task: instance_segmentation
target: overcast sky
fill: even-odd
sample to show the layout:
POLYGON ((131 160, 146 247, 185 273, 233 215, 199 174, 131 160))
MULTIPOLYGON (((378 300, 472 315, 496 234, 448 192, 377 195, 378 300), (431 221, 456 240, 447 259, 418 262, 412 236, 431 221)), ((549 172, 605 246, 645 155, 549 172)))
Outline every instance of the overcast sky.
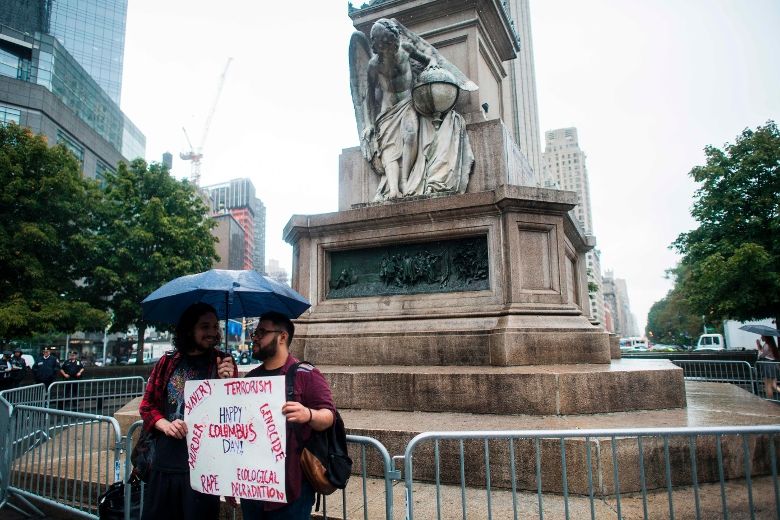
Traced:
MULTIPOLYGON (((730 143, 745 128, 780 119, 780 69, 776 55, 780 45, 780 3, 776 0, 530 0, 541 131, 576 126, 590 176, 594 231, 602 254, 602 267, 627 280, 632 309, 643 331, 649 307, 671 288, 663 273, 679 259, 668 247, 678 234, 696 226, 689 214, 695 186, 686 173, 703 161, 703 146, 730 143)), ((189 176, 189 163, 178 159, 178 153, 189 149, 181 129, 184 125, 197 148, 227 58, 233 58, 203 151, 202 184, 211 184, 237 177, 250 177, 267 208, 266 257, 279 259, 290 271, 291 249, 280 236, 291 215, 337 211, 338 152, 358 143, 348 83, 347 44, 352 27, 342 0, 299 0, 292 2, 259 2, 251 0, 129 0, 122 108, 147 136, 147 159, 158 161, 165 150, 174 154, 173 175, 189 176)))

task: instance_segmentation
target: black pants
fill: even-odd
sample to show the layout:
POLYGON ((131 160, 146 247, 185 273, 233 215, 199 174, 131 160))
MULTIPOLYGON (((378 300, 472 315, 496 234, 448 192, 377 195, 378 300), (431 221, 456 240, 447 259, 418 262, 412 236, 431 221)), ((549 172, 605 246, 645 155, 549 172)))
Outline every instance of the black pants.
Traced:
POLYGON ((166 473, 152 470, 145 488, 142 520, 218 520, 220 505, 219 496, 205 494, 192 490, 190 486, 188 473, 166 473))

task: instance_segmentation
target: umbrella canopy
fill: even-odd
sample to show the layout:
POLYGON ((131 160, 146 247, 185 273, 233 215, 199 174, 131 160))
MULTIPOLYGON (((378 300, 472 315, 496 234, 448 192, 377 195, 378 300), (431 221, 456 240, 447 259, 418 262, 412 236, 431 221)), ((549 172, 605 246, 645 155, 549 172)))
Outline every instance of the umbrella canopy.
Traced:
POLYGON ((264 312, 274 311, 282 313, 291 319, 299 317, 311 305, 308 301, 290 287, 251 270, 229 270, 213 269, 202 273, 179 277, 167 283, 153 292, 141 302, 144 320, 148 321, 175 324, 186 308, 195 303, 202 302, 212 305, 216 309, 218 318, 222 319, 261 316, 264 312))
POLYGON ((780 331, 777 329, 766 325, 752 324, 748 324, 740 327, 739 329, 749 332, 759 334, 763 336, 773 336, 780 337, 780 331))

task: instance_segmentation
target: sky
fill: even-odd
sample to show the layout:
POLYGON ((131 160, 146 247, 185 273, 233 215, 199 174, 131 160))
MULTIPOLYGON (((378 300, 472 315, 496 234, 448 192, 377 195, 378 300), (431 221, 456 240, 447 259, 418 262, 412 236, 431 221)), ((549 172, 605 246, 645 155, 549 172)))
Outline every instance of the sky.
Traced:
MULTIPOLYGON (((704 161, 704 146, 730 143, 745 128, 780 119, 780 71, 776 51, 780 46, 780 3, 775 0, 530 0, 540 131, 576 126, 581 148, 587 155, 594 229, 603 268, 626 280, 632 309, 643 332, 649 308, 672 288, 664 273, 680 259, 669 247, 678 235, 697 226, 689 214, 696 186, 687 172, 704 161)), ((249 176, 267 208, 266 257, 279 260, 290 272, 292 249, 282 239, 283 228, 293 214, 315 214, 337 211, 339 152, 359 144, 348 83, 347 46, 352 27, 344 0, 298 0, 290 2, 187 0, 129 0, 121 108, 146 135, 148 161, 159 161, 166 150, 174 154, 173 175, 187 178, 191 165, 177 156, 189 148, 181 127, 185 127, 195 148, 201 145, 205 121, 215 99, 220 76, 229 57, 231 62, 203 149, 202 186, 249 176)))

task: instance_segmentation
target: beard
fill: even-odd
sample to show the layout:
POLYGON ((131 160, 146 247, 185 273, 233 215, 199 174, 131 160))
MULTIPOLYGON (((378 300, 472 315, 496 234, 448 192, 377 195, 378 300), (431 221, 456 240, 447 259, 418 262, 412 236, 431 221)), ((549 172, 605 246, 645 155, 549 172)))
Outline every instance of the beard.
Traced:
POLYGON ((253 346, 252 358, 260 361, 264 361, 276 355, 278 348, 278 338, 265 348, 261 346, 255 347, 253 346))

